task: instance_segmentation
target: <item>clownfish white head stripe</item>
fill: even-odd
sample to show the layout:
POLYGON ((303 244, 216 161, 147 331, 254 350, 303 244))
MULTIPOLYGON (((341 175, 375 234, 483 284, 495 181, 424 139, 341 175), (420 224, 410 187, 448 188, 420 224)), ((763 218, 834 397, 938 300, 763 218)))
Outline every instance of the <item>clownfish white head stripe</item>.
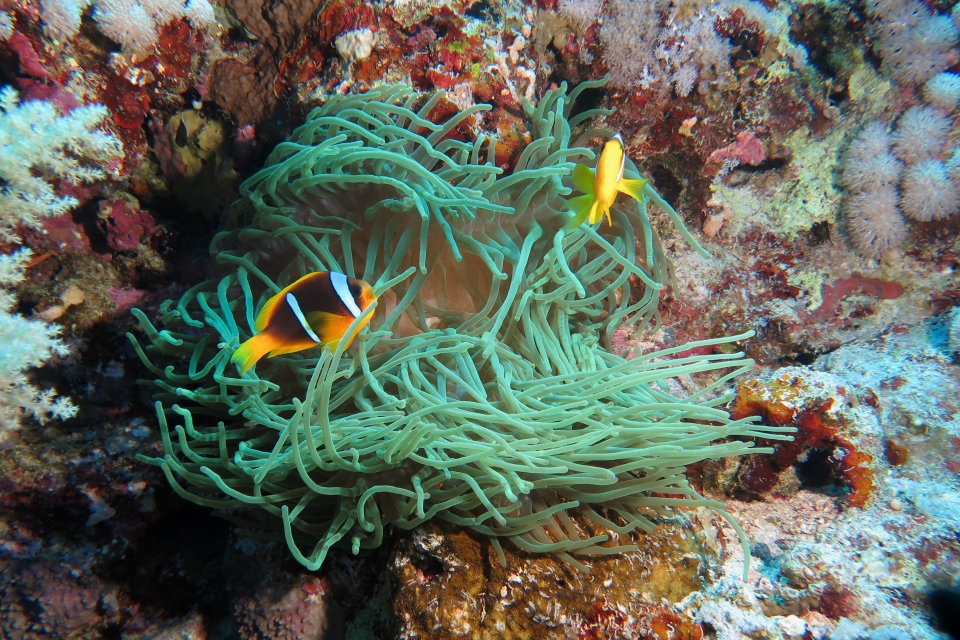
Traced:
POLYGON ((347 276, 341 273, 332 271, 329 272, 331 283, 339 298, 355 318, 360 316, 362 312, 350 291, 347 276))
POLYGON ((320 343, 320 339, 312 329, 306 320, 304 315, 294 294, 289 292, 288 292, 284 298, 299 322, 301 326, 310 338, 312 340, 317 343, 320 343))

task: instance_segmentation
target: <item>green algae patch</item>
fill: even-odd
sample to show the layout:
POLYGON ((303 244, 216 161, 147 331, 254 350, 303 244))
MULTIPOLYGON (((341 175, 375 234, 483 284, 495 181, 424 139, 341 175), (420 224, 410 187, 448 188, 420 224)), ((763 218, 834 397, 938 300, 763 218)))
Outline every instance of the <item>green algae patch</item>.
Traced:
POLYGON ((783 181, 769 202, 770 212, 779 233, 788 238, 792 238, 811 229, 814 225, 825 222, 835 225, 843 193, 835 184, 835 175, 840 161, 838 150, 843 147, 845 132, 838 126, 822 138, 813 136, 807 127, 802 127, 784 140, 784 147, 790 150, 791 157, 783 181))

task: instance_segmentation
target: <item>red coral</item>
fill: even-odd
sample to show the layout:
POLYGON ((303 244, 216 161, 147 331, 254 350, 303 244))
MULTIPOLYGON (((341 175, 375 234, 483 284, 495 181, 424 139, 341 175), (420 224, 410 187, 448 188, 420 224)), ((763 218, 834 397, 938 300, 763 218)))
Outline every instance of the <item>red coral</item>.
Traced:
MULTIPOLYGON (((47 69, 28 38, 19 31, 14 30, 10 36, 0 46, 0 52, 3 58, 17 57, 17 67, 19 74, 50 81, 55 78, 47 69)), ((4 66, 10 67, 12 60, 3 59, 4 66)))
POLYGON ((828 588, 821 596, 819 604, 819 612, 832 619, 838 619, 852 615, 860 610, 860 606, 859 599, 849 590, 828 588))
POLYGON ((804 319, 808 322, 824 323, 833 318, 837 312, 841 300, 850 293, 857 292, 877 297, 881 299, 895 299, 903 294, 903 286, 895 282, 863 277, 860 273, 854 273, 851 278, 837 280, 831 285, 823 285, 822 290, 822 297, 823 301, 820 307, 811 313, 803 313, 804 319))
POLYGON ((450 90, 459 83, 459 77, 450 75, 433 69, 427 69, 425 76, 426 80, 434 87, 445 90, 450 90))
POLYGON ((594 603, 590 613, 580 625, 577 632, 578 640, 600 640, 613 637, 620 637, 625 634, 627 620, 626 615, 610 604, 604 598, 594 603))
POLYGON ((156 224, 150 213, 141 209, 134 203, 124 199, 100 201, 100 217, 98 225, 111 249, 118 251, 130 250, 135 248, 155 230, 156 224))
MULTIPOLYGON (((749 456, 741 465, 738 475, 739 485, 752 494, 761 495, 773 489, 778 482, 780 473, 794 466, 805 454, 814 449, 830 453, 826 459, 833 472, 849 490, 844 500, 847 507, 863 507, 873 494, 873 457, 857 448, 839 434, 839 424, 829 413, 835 402, 834 398, 797 405, 798 399, 802 397, 803 384, 800 379, 784 375, 769 381, 747 380, 738 385, 737 394, 731 409, 731 418, 736 419, 759 415, 766 423, 779 426, 784 425, 795 426, 797 430, 793 440, 775 443, 772 456, 749 456)), ((844 391, 838 388, 837 393, 843 395, 844 391)))
POLYGON ((721 163, 725 160, 732 159, 741 164, 756 166, 765 161, 768 157, 767 152, 763 144, 756 136, 755 132, 742 132, 737 135, 737 141, 723 148, 715 150, 707 159, 707 163, 721 163))
POLYGON ((909 453, 907 448, 891 439, 887 439, 884 443, 884 455, 888 462, 893 466, 899 466, 905 464, 909 458, 909 453))
POLYGON ((106 292, 108 297, 114 305, 117 313, 118 314, 128 310, 138 304, 143 298, 146 292, 145 291, 131 288, 127 289, 111 288, 106 292))

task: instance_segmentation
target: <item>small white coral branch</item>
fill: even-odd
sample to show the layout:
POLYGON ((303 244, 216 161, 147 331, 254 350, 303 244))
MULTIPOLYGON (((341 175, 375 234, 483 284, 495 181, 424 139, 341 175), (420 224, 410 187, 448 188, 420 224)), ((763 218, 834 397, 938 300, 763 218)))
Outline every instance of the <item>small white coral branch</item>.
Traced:
MULTIPOLYGON (((41 390, 31 384, 26 375, 27 370, 44 364, 55 355, 64 356, 69 351, 59 338, 60 327, 35 320, 28 319, 12 311, 16 302, 15 297, 4 288, 0 292, 0 389, 0 437, 19 428, 21 417, 31 416, 41 422, 54 418, 66 419, 74 416, 78 410, 69 399, 57 397, 53 390, 41 390)), ((33 254, 27 249, 21 249, 9 255, 0 255, 0 286, 7 287, 22 280, 24 267, 33 254)))

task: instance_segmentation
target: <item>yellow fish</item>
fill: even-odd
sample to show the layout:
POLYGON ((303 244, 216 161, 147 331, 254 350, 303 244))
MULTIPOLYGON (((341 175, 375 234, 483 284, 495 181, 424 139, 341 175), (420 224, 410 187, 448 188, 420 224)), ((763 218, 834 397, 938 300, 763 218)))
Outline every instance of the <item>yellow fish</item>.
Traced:
POLYGON ((572 177, 574 187, 585 194, 570 199, 569 203, 575 215, 566 225, 566 229, 572 229, 587 221, 592 225, 600 221, 605 214, 608 225, 612 225, 610 209, 614 203, 618 193, 624 193, 642 203, 642 190, 648 181, 646 179, 630 180, 623 178, 626 158, 622 136, 618 133, 604 144, 596 169, 592 170, 587 165, 579 163, 575 166, 572 177))
MULTIPOLYGON (((339 272, 314 272, 304 276, 269 299, 257 316, 254 327, 256 335, 244 342, 231 356, 242 375, 266 354, 270 357, 300 351, 311 347, 328 345, 334 350, 348 330, 351 324, 376 298, 370 285, 364 281, 349 278, 339 272)), ((360 329, 368 322, 369 318, 347 338, 347 347, 360 329)))

